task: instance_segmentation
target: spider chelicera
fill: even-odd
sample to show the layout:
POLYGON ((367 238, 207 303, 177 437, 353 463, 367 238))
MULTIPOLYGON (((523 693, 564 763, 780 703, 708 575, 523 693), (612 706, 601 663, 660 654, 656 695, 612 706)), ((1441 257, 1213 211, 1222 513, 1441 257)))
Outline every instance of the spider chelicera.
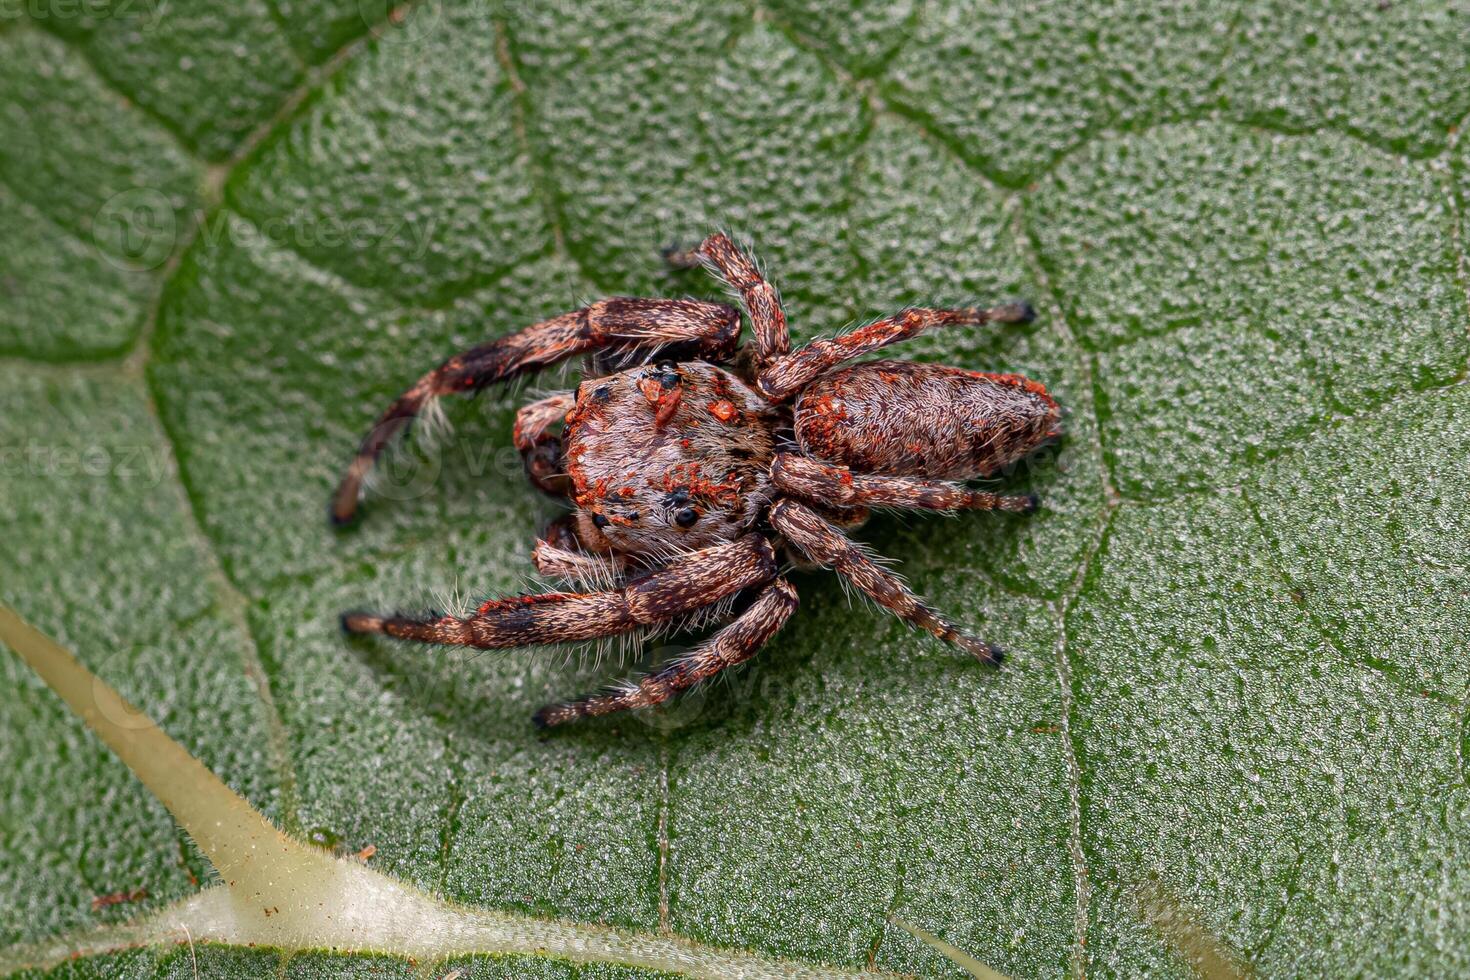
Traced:
POLYGON ((367 474, 388 442, 441 395, 474 391, 584 353, 593 363, 622 365, 520 408, 512 436, 534 485, 573 504, 536 542, 531 558, 539 572, 579 590, 490 599, 467 616, 346 613, 343 629, 439 644, 494 648, 584 641, 674 625, 724 603, 734 618, 692 650, 633 682, 540 709, 534 720, 543 726, 657 704, 753 656, 792 615, 798 601, 777 557, 830 568, 903 620, 998 666, 1003 653, 937 613, 842 530, 863 523, 871 508, 1032 512, 1037 498, 980 491, 957 482, 990 475, 1060 435, 1061 410, 1042 384, 1024 377, 898 360, 848 361, 928 330, 958 325, 1028 322, 1034 314, 1026 303, 951 309, 913 308, 793 351, 778 293, 728 236, 715 233, 693 250, 665 253, 676 267, 704 265, 737 293, 753 327, 754 349, 740 349, 741 313, 729 304, 613 297, 460 353, 424 376, 389 406, 366 436, 335 493, 330 514, 338 524, 353 519, 367 474))

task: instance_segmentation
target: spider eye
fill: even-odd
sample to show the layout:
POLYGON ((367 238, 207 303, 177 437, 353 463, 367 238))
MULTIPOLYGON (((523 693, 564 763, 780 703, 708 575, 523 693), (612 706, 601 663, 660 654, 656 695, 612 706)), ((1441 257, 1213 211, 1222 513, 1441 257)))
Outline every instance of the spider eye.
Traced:
POLYGON ((673 361, 665 359, 660 361, 655 364, 655 371, 662 373, 671 373, 675 372, 675 365, 673 361))
POLYGON ((592 521, 595 526, 600 529, 608 526, 610 522, 608 518, 604 514, 598 513, 594 513, 592 516, 592 521))
POLYGON ((611 394, 611 388, 606 385, 602 385, 593 390, 593 397, 599 400, 607 400, 611 394))
POLYGON ((692 508, 685 507, 677 511, 674 515, 674 521, 679 527, 686 528, 691 527, 698 519, 698 513, 692 508))

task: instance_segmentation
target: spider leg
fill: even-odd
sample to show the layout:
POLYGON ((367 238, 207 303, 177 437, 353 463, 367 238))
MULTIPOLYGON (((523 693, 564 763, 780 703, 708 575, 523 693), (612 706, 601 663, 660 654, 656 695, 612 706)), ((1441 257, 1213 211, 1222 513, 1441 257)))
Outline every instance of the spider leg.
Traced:
POLYGON ((813 508, 828 522, 839 528, 857 528, 865 524, 871 516, 871 510, 864 506, 843 506, 834 502, 830 504, 814 501, 808 501, 809 504, 818 504, 813 508))
POLYGON ((977 325, 989 323, 1026 323, 1034 319, 1034 310, 1027 303, 1012 303, 986 309, 973 307, 949 309, 911 308, 830 339, 817 340, 766 365, 757 375, 756 387, 772 401, 781 401, 803 388, 816 377, 839 363, 915 336, 929 329, 953 325, 977 325))
POLYGON ((570 492, 570 482, 564 471, 561 442, 557 436, 547 433, 552 426, 562 421, 575 404, 575 394, 571 392, 559 392, 521 407, 517 413, 513 430, 513 443, 520 450, 528 478, 539 489, 553 496, 566 497, 570 492))
POLYGON ((692 348, 695 355, 717 360, 731 354, 739 337, 740 314, 728 305, 679 300, 614 298, 562 315, 455 355, 414 383, 385 410, 363 440, 334 494, 331 515, 335 522, 344 523, 354 516, 365 477, 389 441, 440 396, 458 392, 474 392, 494 383, 543 368, 577 354, 611 348, 651 348, 673 345, 692 348))
POLYGON ((463 618, 450 615, 413 616, 350 612, 342 615, 342 628, 349 633, 373 633, 437 644, 489 648, 501 648, 579 641, 620 634, 668 620, 775 577, 778 566, 768 540, 755 533, 683 556, 618 588, 598 592, 533 594, 487 601, 473 615, 463 618))
POLYGON ((774 457, 770 470, 774 485, 786 493, 812 502, 846 508, 866 506, 944 511, 963 510, 999 510, 1017 513, 1031 513, 1040 503, 1035 495, 1003 495, 971 489, 959 483, 933 479, 855 473, 848 467, 821 462, 795 453, 780 453, 774 457))
POLYGON ((849 539, 814 511, 797 501, 783 498, 772 507, 770 517, 773 526, 797 549, 818 564, 832 568, 880 605, 888 609, 903 620, 965 650, 990 665, 999 665, 1004 656, 1000 648, 972 636, 928 606, 904 584, 898 576, 881 566, 860 546, 849 539))
POLYGON ((625 579, 629 565, 615 552, 591 552, 584 548, 575 530, 576 525, 571 515, 564 515, 549 525, 543 535, 537 539, 531 554, 532 561, 539 574, 546 578, 577 583, 584 587, 590 583, 595 587, 605 589, 625 579))
POLYGON ((743 304, 750 317, 761 363, 787 353, 789 349, 789 334, 785 316, 776 288, 763 278, 755 263, 724 233, 709 235, 697 248, 686 250, 669 249, 664 252, 666 260, 675 267, 688 268, 702 264, 740 295, 743 304))
POLYGON ((751 605, 733 621, 691 651, 634 682, 599 693, 545 706, 532 718, 539 728, 551 727, 579 719, 660 704, 722 671, 750 659, 786 622, 798 606, 796 591, 787 581, 778 578, 766 585, 751 605))

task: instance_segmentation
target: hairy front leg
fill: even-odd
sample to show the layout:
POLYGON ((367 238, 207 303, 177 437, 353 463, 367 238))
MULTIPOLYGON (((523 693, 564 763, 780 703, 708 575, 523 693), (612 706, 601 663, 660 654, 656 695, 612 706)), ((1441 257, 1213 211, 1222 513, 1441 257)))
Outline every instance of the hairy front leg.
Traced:
POLYGON ((847 467, 823 462, 793 453, 782 453, 775 456, 770 468, 773 483, 779 490, 812 502, 840 507, 877 507, 944 511, 965 510, 998 510, 1016 513, 1030 513, 1038 507, 1039 499, 1035 494, 1005 495, 971 489, 959 483, 933 479, 856 473, 847 467))
POLYGON ((789 351, 789 333, 785 315, 776 288, 763 278, 755 263, 724 233, 716 233, 709 236, 696 248, 682 251, 673 249, 664 251, 665 259, 674 267, 687 268, 702 264, 738 293, 750 318, 761 364, 789 351))
POLYGON ((610 349, 657 348, 673 345, 692 348, 696 356, 719 360, 734 350, 740 330, 739 312, 727 305, 678 300, 617 298, 604 300, 457 354, 415 382, 382 413, 361 444, 334 493, 330 517, 343 524, 354 516, 365 480, 375 461, 392 439, 442 395, 477 391, 495 383, 544 368, 578 354, 610 349))
POLYGON ((783 579, 776 579, 764 588, 752 604, 734 620, 710 638, 687 653, 634 682, 604 692, 542 707, 532 719, 540 727, 559 725, 585 717, 599 716, 625 710, 649 707, 662 703, 727 669, 749 660, 786 622, 798 606, 796 591, 783 579))
POLYGON ((1026 323, 1034 319, 1034 310, 1027 303, 1012 303, 989 308, 974 307, 947 309, 912 308, 832 338, 815 341, 798 350, 772 361, 757 375, 756 386, 768 398, 779 402, 796 393, 821 374, 840 363, 912 337, 931 329, 953 325, 977 325, 991 323, 1026 323))
POLYGON ((581 641, 626 633, 644 626, 657 624, 714 603, 745 588, 774 578, 778 569, 770 544, 760 534, 749 534, 737 540, 690 553, 617 589, 594 592, 533 594, 485 601, 472 616, 435 615, 419 617, 350 611, 341 617, 342 628, 349 633, 373 633, 428 643, 485 648, 503 648, 581 641))
POLYGON ((830 567, 879 604, 903 620, 967 651, 986 663, 998 666, 1003 658, 1003 650, 977 638, 950 622, 911 591, 897 575, 881 566, 862 548, 808 507, 794 500, 784 499, 776 503, 771 510, 771 522, 789 543, 817 564, 830 567))
POLYGON ((578 533, 575 516, 568 514, 553 521, 537 539, 532 551, 532 561, 539 574, 548 579, 575 584, 581 588, 609 589, 625 580, 630 567, 624 558, 611 550, 591 551, 584 546, 578 533))

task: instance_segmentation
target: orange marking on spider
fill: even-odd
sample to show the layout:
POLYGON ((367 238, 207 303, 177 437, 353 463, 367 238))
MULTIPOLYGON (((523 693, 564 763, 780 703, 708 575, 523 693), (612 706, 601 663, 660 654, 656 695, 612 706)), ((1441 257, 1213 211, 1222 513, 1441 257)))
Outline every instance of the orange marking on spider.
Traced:
POLYGON ((733 403, 725 399, 720 399, 709 404, 707 408, 709 414, 721 422, 728 423, 736 417, 737 409, 733 403))

